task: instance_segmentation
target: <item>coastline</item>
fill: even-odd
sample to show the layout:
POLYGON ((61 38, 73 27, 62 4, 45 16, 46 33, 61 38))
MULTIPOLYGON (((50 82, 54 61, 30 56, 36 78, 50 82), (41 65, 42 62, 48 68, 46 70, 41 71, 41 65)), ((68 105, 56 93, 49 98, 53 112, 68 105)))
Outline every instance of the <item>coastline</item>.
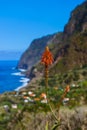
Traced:
POLYGON ((15 89, 15 91, 19 91, 21 89, 26 87, 30 80, 31 79, 29 79, 25 77, 26 78, 21 78, 20 82, 24 83, 23 84, 15 89))
POLYGON ((27 78, 25 74, 26 70, 24 69, 18 69, 19 72, 17 73, 15 73, 15 75, 24 76, 20 78, 19 82, 23 83, 22 84, 22 85, 17 87, 15 90, 15 91, 19 91, 21 89, 26 87, 30 80, 31 79, 27 78))
POLYGON ((18 88, 21 87, 21 88, 25 86, 29 80, 30 79, 26 79, 26 76, 24 72, 27 71, 22 69, 20 70, 21 69, 16 69, 16 66, 18 61, 16 60, 2 60, 4 61, 0 60, 0 94, 2 94, 6 92, 10 92, 13 91, 18 88))

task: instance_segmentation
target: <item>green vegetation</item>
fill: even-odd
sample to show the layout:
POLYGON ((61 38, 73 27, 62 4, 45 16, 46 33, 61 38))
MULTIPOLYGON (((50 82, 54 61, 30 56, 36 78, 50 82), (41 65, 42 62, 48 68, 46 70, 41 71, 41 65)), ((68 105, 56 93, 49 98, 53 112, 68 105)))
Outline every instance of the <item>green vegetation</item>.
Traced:
MULTIPOLYGON (((14 129, 16 130, 20 128, 23 129, 28 129, 28 125, 30 128, 30 130, 33 129, 37 128, 37 130, 39 130, 39 126, 41 130, 42 128, 42 127, 46 126, 46 122, 48 121, 48 128, 52 128, 55 122, 54 123, 54 118, 51 112, 50 111, 49 105, 47 104, 42 103, 39 101, 24 103, 23 96, 19 94, 20 95, 15 96, 14 94, 10 92, 11 93, 6 93, 2 95, 0 95, 0 128, 3 130, 6 128, 6 130, 11 129, 11 130, 14 129), (4 105, 8 105, 9 106, 9 110, 7 112, 4 108, 4 105), (12 106, 12 104, 17 104, 17 109, 13 109, 12 106), (35 122, 34 121, 37 123, 33 124, 35 122), (13 123, 14 121, 14 125, 13 123), (31 127, 31 123, 32 125, 31 127)), ((70 71, 66 73, 62 74, 56 74, 52 77, 49 76, 49 86, 47 90, 45 89, 44 78, 43 79, 38 81, 38 83, 41 87, 35 89, 32 91, 36 94, 36 98, 40 97, 41 93, 48 91, 48 99, 50 99, 50 103, 55 114, 57 115, 58 103, 60 102, 60 98, 62 94, 63 95, 65 87, 67 86, 67 81, 70 86, 70 92, 67 93, 66 98, 69 98, 69 101, 65 104, 64 105, 62 101, 61 103, 61 107, 60 112, 62 115, 61 111, 65 111, 67 112, 72 111, 70 112, 71 117, 66 117, 69 119, 67 119, 70 123, 71 119, 69 118, 75 118, 76 115, 72 115, 72 114, 76 107, 85 106, 83 105, 87 104, 87 68, 86 66, 81 69, 70 71)), ((29 87, 29 88, 26 89, 26 93, 27 92, 33 89, 29 87)), ((80 127, 80 124, 77 125, 80 127)), ((64 116, 63 118, 65 118, 64 116)), ((62 125, 61 127, 63 127, 62 125)), ((27 94, 26 95, 27 97, 27 94)))
MULTIPOLYGON (((63 33, 58 33, 53 35, 49 35, 45 37, 33 41, 31 45, 23 55, 20 62, 19 63, 18 67, 22 68, 26 68, 30 67, 32 69, 28 71, 26 75, 31 77, 31 81, 24 90, 21 90, 17 93, 15 93, 11 92, 0 95, 0 130, 52 130, 58 130, 58 128, 62 130, 87 130, 87 2, 85 1, 82 5, 77 7, 72 13, 68 23, 65 27, 63 33), (43 68, 43 66, 39 63, 38 63, 46 45, 48 45, 52 53, 54 58, 54 62, 50 68, 49 69, 49 77, 48 74, 48 68, 43 68), (47 94, 48 102, 40 102, 43 101, 41 96, 42 92, 47 94), (44 69, 46 70, 48 79, 47 77, 48 85, 46 89, 46 82, 45 84, 46 77, 46 75, 44 79, 44 69), (35 95, 35 97, 30 97, 29 93, 27 92, 32 91, 35 95), (59 118, 60 116, 59 122, 55 122, 55 117, 59 118), (70 88, 70 91, 66 90, 66 88, 70 88), (21 92, 24 91, 24 94, 21 92), (31 66, 34 65, 33 67, 31 66)), ((44 67, 48 67, 47 65, 44 67)))

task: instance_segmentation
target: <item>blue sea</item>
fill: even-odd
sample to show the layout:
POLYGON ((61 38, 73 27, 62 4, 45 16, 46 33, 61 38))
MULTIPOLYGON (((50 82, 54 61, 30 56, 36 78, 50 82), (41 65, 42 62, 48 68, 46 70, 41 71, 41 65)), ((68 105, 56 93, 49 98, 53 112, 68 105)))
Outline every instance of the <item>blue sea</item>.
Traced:
POLYGON ((17 91, 21 88, 27 85, 27 82, 30 80, 26 78, 25 75, 20 72, 24 71, 26 70, 19 70, 15 69, 17 65, 18 61, 0 61, 0 93, 3 93, 9 91, 7 92, 15 90, 16 91, 17 91))

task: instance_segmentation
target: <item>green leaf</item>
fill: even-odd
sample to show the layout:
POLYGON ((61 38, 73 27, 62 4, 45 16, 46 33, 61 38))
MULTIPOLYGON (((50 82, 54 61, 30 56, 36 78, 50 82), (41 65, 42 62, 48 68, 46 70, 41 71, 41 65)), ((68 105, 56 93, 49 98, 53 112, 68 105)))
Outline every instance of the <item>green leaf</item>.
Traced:
POLYGON ((55 124, 52 128, 52 130, 56 130, 57 127, 60 126, 60 123, 55 123, 55 124))
POLYGON ((48 130, 48 120, 46 123, 45 130, 48 130))

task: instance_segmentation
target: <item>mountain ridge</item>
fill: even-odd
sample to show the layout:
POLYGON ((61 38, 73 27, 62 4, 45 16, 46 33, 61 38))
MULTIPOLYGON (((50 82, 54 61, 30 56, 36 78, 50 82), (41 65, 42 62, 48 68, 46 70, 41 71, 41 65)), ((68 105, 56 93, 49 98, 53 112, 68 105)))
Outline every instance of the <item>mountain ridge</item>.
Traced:
MULTIPOLYGON (((46 46, 48 45, 50 49, 53 54, 54 58, 54 63, 51 68, 50 71, 52 75, 58 73, 63 73, 67 71, 71 70, 75 68, 81 67, 87 64, 87 57, 86 59, 87 51, 87 1, 85 1, 85 2, 75 8, 72 12, 69 20, 67 24, 65 25, 64 30, 63 32, 52 35, 51 39, 49 39, 46 43, 45 41, 44 47, 40 48, 40 51, 38 51, 38 58, 36 62, 32 52, 31 58, 32 56, 34 61, 32 65, 27 67, 28 68, 27 75, 28 77, 33 75, 34 76, 36 75, 36 71, 34 74, 34 70, 36 69, 38 73, 39 71, 41 74, 42 70, 41 64, 39 64, 40 58, 46 46), (31 67, 31 71, 30 69, 31 67)), ((43 41, 38 42, 38 46, 35 46, 35 49, 34 51, 38 48, 40 47, 43 42, 44 41, 41 39, 39 39, 43 41)), ((29 56, 27 60, 31 60, 29 58, 29 56)), ((35 45, 35 43, 33 44, 35 45)), ((37 56, 36 54, 35 56, 37 56)), ((32 44, 31 45, 32 47, 32 44)), ((28 56, 28 53, 27 54, 28 56)), ((20 65, 19 66, 20 68, 20 65)))

